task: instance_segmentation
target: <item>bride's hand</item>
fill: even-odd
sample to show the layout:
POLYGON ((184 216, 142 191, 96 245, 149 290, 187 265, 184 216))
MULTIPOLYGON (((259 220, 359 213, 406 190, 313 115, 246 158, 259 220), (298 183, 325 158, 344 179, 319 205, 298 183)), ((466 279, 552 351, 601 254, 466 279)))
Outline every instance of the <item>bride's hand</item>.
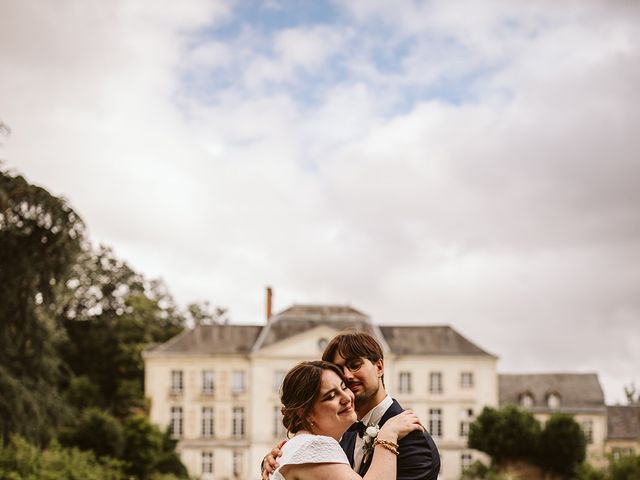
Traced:
POLYGON ((424 428, 421 424, 417 415, 410 410, 406 410, 401 413, 387 420, 380 430, 377 436, 381 439, 388 440, 395 442, 403 438, 411 432, 415 430, 424 431, 424 428))

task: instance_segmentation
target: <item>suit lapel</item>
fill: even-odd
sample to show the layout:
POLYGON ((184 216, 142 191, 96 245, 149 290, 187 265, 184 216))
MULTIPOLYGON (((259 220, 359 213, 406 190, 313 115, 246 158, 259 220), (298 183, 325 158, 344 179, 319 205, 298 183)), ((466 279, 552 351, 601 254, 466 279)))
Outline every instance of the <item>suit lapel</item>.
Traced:
POLYGON ((349 461, 351 468, 353 468, 354 464, 354 455, 355 443, 357 432, 345 432, 340 441, 340 445, 345 452, 349 461))

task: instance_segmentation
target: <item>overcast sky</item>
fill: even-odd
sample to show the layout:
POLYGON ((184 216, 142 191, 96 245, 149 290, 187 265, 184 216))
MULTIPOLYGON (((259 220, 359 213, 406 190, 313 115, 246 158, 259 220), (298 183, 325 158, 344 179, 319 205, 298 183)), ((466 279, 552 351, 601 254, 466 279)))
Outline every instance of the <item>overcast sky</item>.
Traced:
POLYGON ((0 148, 5 164, 67 199, 86 221, 92 241, 106 243, 146 276, 163 278, 180 304, 206 300, 229 308, 233 322, 264 323, 264 286, 274 286, 276 311, 295 303, 347 303, 369 314, 379 324, 448 324, 499 358, 500 372, 596 371, 611 403, 623 400, 623 385, 640 377, 640 2, 605 0, 280 1, 208 1, 0 0, 0 117, 13 131, 0 148))

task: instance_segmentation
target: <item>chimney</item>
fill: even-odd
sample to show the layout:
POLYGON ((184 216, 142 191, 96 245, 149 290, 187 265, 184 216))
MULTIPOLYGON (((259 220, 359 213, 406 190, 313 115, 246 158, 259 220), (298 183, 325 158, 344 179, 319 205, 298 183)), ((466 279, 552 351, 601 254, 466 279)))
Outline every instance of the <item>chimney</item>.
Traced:
POLYGON ((272 314, 272 304, 273 292, 271 287, 267 287, 266 290, 266 320, 268 324, 272 314))

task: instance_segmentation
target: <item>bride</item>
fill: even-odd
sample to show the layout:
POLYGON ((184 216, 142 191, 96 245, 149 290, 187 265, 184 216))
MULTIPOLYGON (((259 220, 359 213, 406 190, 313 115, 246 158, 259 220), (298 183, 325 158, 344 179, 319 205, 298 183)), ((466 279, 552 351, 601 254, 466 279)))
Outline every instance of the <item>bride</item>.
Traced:
MULTIPOLYGON (((319 480, 323 479, 354 480, 362 478, 351 469, 347 457, 338 442, 346 430, 356 422, 356 414, 353 407, 354 395, 346 386, 341 370, 331 363, 323 361, 302 362, 288 372, 283 382, 281 399, 284 426, 292 437, 282 448, 282 455, 278 460, 280 465, 269 478, 273 480, 319 480)), ((408 410, 386 421, 377 433, 368 429, 364 455, 373 455, 370 466, 364 477, 365 480, 396 480, 397 441, 414 430, 424 430, 416 415, 408 410)))

